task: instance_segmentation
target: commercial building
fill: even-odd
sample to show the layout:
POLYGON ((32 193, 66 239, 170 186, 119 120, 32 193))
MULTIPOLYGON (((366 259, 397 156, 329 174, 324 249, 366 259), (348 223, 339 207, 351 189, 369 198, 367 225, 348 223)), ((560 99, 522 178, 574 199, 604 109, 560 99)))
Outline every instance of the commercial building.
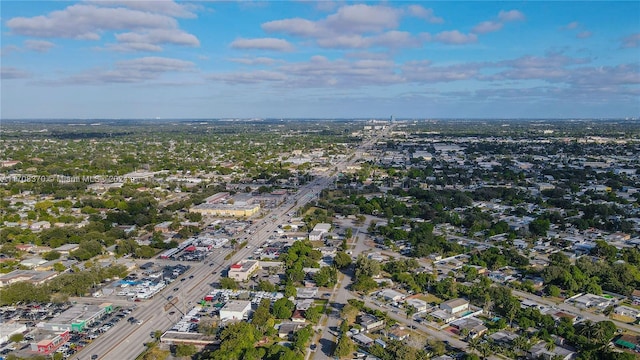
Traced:
POLYGON ((39 354, 43 355, 47 355, 51 354, 57 350, 61 346, 69 340, 71 336, 68 330, 62 332, 57 334, 53 338, 44 339, 36 343, 31 343, 31 350, 39 354))
POLYGON ((6 343, 10 337, 15 334, 27 332, 27 325, 20 323, 13 322, 11 323, 4 323, 0 324, 0 343, 6 343))
POLYGON ((251 301, 235 300, 231 300, 224 305, 220 310, 220 321, 229 320, 241 320, 245 318, 251 308, 251 301))
POLYGON ((236 204, 220 204, 217 203, 213 204, 202 204, 194 206, 189 209, 190 212, 199 213, 203 215, 226 217, 249 217, 257 213, 260 209, 260 205, 258 204, 234 205, 236 204))
POLYGON ((233 265, 232 264, 228 272, 228 277, 233 279, 237 281, 244 281, 248 280, 252 273, 260 268, 259 261, 255 260, 243 260, 233 265))
POLYGON ((14 270, 8 273, 0 275, 0 288, 16 282, 27 281, 37 285, 41 284, 57 276, 59 274, 55 271, 47 271, 25 270, 14 270))
POLYGON ((45 330, 54 331, 68 331, 81 332, 90 324, 94 322, 102 316, 102 315, 111 313, 113 310, 113 305, 110 303, 104 303, 100 305, 90 305, 76 304, 52 320, 38 324, 39 327, 45 330))

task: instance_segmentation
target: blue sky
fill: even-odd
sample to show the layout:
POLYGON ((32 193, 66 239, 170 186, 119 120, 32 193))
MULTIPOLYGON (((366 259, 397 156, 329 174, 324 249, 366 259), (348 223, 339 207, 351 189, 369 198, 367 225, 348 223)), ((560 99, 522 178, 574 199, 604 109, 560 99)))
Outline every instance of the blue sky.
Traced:
POLYGON ((290 118, 387 118, 392 114, 400 118, 600 118, 640 116, 640 2, 455 1, 417 2, 265 1, 258 2, 93 0, 75 2, 57 1, 1 1, 1 114, 2 118, 234 118, 263 117, 290 118))

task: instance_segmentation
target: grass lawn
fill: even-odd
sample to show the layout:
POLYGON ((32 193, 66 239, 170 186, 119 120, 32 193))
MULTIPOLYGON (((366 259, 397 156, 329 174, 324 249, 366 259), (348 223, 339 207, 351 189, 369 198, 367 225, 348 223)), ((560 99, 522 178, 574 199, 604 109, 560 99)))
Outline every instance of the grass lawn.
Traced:
POLYGON ((439 304, 443 302, 443 300, 432 294, 428 293, 424 294, 423 294, 418 297, 419 299, 427 302, 428 303, 439 304))
POLYGON ((635 320, 636 319, 628 316, 627 316, 616 314, 611 314, 611 318, 614 320, 615 320, 626 323, 633 323, 635 320))
POLYGON ((311 207, 301 216, 303 217, 307 215, 313 214, 312 213, 316 210, 320 208, 315 207, 311 207))
POLYGON ((324 242, 320 240, 316 241, 311 241, 311 243, 314 248, 318 248, 323 247, 325 246, 324 242))

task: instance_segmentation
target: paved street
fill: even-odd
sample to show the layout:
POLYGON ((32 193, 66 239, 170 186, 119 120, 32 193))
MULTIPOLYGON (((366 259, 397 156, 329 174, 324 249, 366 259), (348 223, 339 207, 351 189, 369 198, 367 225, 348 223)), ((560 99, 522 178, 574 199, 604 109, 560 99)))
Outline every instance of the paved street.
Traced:
MULTIPOLYGON (((217 282, 220 276, 220 272, 232 264, 251 255, 254 248, 266 241, 276 228, 278 223, 273 220, 284 218, 288 213, 296 210, 311 201, 316 199, 319 193, 335 181, 335 175, 354 162, 358 158, 349 153, 344 159, 335 164, 336 171, 332 172, 331 176, 317 178, 301 187, 298 192, 278 207, 270 211, 265 218, 256 220, 248 229, 247 241, 249 246, 239 249, 231 259, 223 260, 230 250, 224 249, 211 254, 207 258, 214 266, 198 263, 190 264, 193 268, 182 276, 188 276, 194 275, 193 279, 173 283, 153 298, 139 303, 137 309, 130 315, 144 322, 139 325, 133 325, 122 321, 70 359, 85 359, 95 354, 99 359, 110 360, 118 360, 135 359, 145 348, 143 344, 151 340, 150 333, 156 330, 166 331, 180 318, 178 312, 171 316, 163 310, 166 303, 166 296, 173 295, 179 297, 178 308, 182 307, 184 312, 210 291, 212 283, 217 282), (179 287, 179 291, 173 291, 175 287, 179 287)), ((364 142, 354 152, 368 148, 387 132, 385 132, 364 142)), ((342 303, 346 302, 345 296, 341 295, 336 299, 342 303)))
POLYGON ((532 294, 516 290, 512 290, 513 295, 517 296, 517 297, 534 301, 545 305, 552 306, 564 312, 577 315, 594 322, 605 321, 612 321, 620 329, 628 330, 634 332, 638 332, 640 328, 636 325, 628 324, 619 321, 613 320, 601 314, 594 314, 594 313, 582 310, 570 304, 564 303, 557 303, 548 299, 532 294))

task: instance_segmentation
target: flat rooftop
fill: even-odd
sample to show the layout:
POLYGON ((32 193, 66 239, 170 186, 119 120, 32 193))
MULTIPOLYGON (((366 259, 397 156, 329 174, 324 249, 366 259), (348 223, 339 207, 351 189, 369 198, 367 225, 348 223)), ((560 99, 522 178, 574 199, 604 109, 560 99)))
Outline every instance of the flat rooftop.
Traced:
POLYGON ((88 305, 81 304, 77 304, 62 313, 57 317, 49 321, 52 323, 69 324, 76 321, 81 321, 89 318, 110 304, 106 303, 107 304, 98 305, 86 304, 88 305))

